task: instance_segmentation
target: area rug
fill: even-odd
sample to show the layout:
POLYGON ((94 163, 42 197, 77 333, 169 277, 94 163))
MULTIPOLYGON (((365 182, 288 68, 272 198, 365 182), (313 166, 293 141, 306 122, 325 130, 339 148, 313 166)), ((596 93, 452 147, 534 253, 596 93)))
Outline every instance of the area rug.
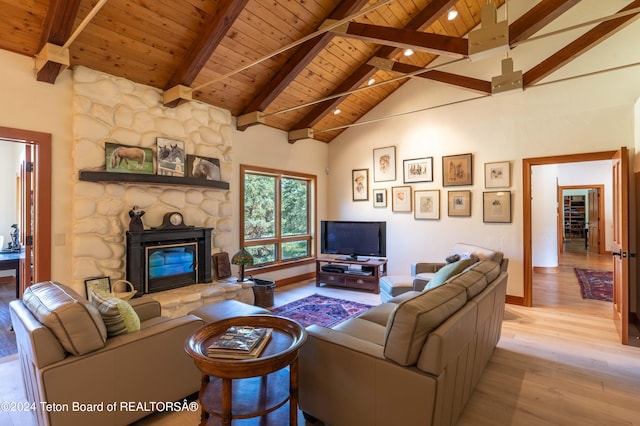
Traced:
POLYGON ((609 271, 575 268, 574 269, 580 285, 582 298, 605 301, 612 301, 613 287, 613 273, 609 271))
POLYGON ((286 317, 296 321, 305 327, 314 324, 331 327, 372 307, 373 306, 355 302, 315 294, 273 309, 272 314, 286 317))

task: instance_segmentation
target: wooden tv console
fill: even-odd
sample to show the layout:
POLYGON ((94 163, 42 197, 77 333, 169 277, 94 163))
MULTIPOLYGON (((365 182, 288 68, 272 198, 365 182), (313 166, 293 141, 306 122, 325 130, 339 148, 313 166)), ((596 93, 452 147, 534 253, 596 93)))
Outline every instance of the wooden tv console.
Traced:
POLYGON ((379 294, 380 290, 379 281, 381 277, 387 275, 387 259, 372 259, 368 261, 340 260, 333 258, 316 258, 316 286, 327 285, 366 290, 379 294), (348 268, 346 272, 330 272, 322 270, 322 266, 331 264, 345 266, 348 268), (361 268, 351 268, 355 265, 359 265, 364 270, 369 270, 371 273, 367 275, 356 273, 361 268))

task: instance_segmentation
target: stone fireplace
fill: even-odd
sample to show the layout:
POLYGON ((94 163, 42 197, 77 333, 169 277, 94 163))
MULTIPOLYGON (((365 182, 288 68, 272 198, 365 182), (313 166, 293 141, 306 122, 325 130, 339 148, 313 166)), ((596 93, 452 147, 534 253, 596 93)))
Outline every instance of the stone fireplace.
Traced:
POLYGON ((168 290, 199 283, 208 283, 212 281, 211 257, 211 228, 185 227, 173 229, 154 229, 137 232, 127 232, 126 243, 126 276, 140 295, 168 290))
MULTIPOLYGON (((197 258, 208 252, 209 263, 213 252, 232 251, 234 238, 232 233, 233 227, 231 191, 227 188, 192 185, 187 177, 181 182, 160 183, 143 179, 154 175, 123 175, 141 178, 116 182, 112 179, 89 181, 79 179, 81 172, 105 172, 105 143, 109 142, 157 150, 157 138, 162 137, 184 142, 186 154, 220 159, 221 182, 229 182, 232 178, 232 118, 229 111, 196 101, 186 102, 174 108, 163 107, 161 90, 82 67, 73 69, 73 144, 74 178, 71 244, 73 248, 70 263, 73 286, 80 294, 85 292, 84 280, 91 277, 108 276, 112 282, 121 279, 133 280, 127 265, 127 246, 125 237, 130 219, 128 213, 135 205, 146 212, 142 219, 145 231, 160 226, 166 213, 179 210, 184 216, 184 222, 195 227, 215 229, 211 236, 211 244, 204 249, 197 246, 197 258)), ((204 283, 203 261, 197 261, 197 283, 204 283)), ((144 286, 144 280, 137 277, 137 287, 144 286)), ((139 287, 137 292, 145 292, 139 287)))

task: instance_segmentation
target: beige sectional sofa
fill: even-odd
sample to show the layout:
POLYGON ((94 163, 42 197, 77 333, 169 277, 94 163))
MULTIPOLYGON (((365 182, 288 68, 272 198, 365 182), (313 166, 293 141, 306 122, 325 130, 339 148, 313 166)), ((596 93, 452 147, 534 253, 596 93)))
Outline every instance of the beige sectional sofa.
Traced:
POLYGON ((200 384, 200 373, 184 350, 185 340, 198 328, 204 325, 204 321, 192 315, 171 319, 160 315, 160 303, 147 297, 130 300, 140 322, 140 330, 107 338, 106 328, 98 310, 84 298, 68 287, 53 281, 35 284, 27 289, 23 299, 10 302, 10 314, 15 331, 27 400, 31 403, 39 425, 127 425, 167 405, 160 405, 177 401, 198 391, 200 384))
POLYGON ((300 373, 299 404, 306 416, 314 417, 334 426, 347 425, 454 425, 474 389, 500 337, 507 282, 506 261, 498 251, 494 259, 481 260, 436 288, 424 291, 408 291, 331 329, 314 325, 307 328, 309 338, 299 353, 300 373))
MULTIPOLYGON (((411 290, 422 290, 439 272, 443 267, 447 265, 444 255, 441 261, 420 262, 412 263, 410 269, 410 275, 388 275, 380 279, 380 294, 382 302, 386 302, 394 297, 411 290)), ((501 264, 505 272, 509 262, 504 257, 502 252, 487 248, 471 244, 458 242, 454 245, 446 258, 456 257, 459 259, 464 259, 475 258, 481 260, 492 260, 501 264)))

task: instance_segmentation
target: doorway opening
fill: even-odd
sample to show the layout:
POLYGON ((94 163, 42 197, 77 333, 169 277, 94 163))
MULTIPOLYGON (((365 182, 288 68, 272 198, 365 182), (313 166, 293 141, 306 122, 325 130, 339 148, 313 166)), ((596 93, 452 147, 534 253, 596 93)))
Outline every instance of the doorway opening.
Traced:
POLYGON ((16 222, 20 223, 20 242, 24 249, 19 257, 19 265, 16 271, 16 298, 20 297, 25 288, 35 282, 43 281, 51 279, 51 194, 52 190, 51 181, 52 164, 51 155, 51 134, 26 130, 10 128, 0 126, 0 141, 4 144, 22 144, 25 148, 26 158, 19 177, 16 181, 16 193, 20 194, 16 202, 20 204, 18 208, 20 217, 16 217, 16 222))
MULTIPOLYGON (((613 268, 613 322, 620 338, 621 343, 628 344, 629 306, 629 282, 635 282, 629 279, 633 272, 629 260, 634 254, 630 252, 629 229, 631 213, 629 209, 629 183, 628 150, 623 147, 616 151, 611 151, 559 156, 523 159, 523 245, 524 289, 523 305, 532 307, 533 301, 533 230, 532 225, 533 219, 532 208, 532 167, 540 165, 558 165, 568 163, 578 163, 605 160, 611 161, 612 201, 612 234, 611 253, 616 256, 611 261, 613 268)), ((556 204, 555 211, 559 210, 556 204)), ((551 247, 555 253, 555 247, 551 247)))
POLYGON ((605 219, 607 212, 605 205, 605 185, 598 184, 558 186, 558 206, 560 206, 558 217, 558 254, 568 252, 579 254, 606 254, 605 219))

